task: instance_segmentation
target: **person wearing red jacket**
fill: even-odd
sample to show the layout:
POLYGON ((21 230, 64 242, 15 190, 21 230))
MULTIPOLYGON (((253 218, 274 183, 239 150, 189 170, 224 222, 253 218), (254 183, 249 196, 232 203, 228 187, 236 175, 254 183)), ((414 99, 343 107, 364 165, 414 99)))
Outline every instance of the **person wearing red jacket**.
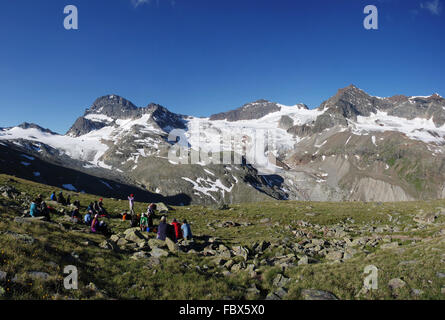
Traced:
POLYGON ((183 238, 181 227, 181 224, 176 221, 178 220, 174 219, 173 220, 172 224, 171 224, 174 228, 175 233, 176 241, 183 238))

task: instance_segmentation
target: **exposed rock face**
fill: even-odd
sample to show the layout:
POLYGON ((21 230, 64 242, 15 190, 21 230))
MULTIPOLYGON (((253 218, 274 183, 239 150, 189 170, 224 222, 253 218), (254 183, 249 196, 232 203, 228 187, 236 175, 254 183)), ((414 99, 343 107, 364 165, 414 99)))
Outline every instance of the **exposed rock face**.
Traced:
POLYGON ((67 133, 68 134, 75 137, 78 137, 91 131, 100 129, 106 126, 106 124, 101 122, 97 122, 81 117, 79 117, 72 126, 67 133))
POLYGON ((203 204, 244 202, 266 200, 271 198, 283 200, 288 199, 324 201, 329 200, 398 201, 420 199, 445 198, 445 127, 445 99, 436 94, 428 97, 396 96, 387 98, 373 97, 352 85, 340 90, 316 109, 310 110, 303 104, 291 107, 264 100, 248 103, 237 109, 202 119, 175 114, 154 102, 142 108, 119 96, 109 95, 98 98, 73 125, 65 136, 55 134, 34 124, 23 124, 17 128, 0 129, 0 153, 3 160, 0 171, 63 188, 74 186, 77 191, 96 192, 114 197, 133 192, 128 187, 136 188, 137 192, 150 201, 180 204, 199 203, 203 204), (239 154, 251 149, 258 131, 268 132, 273 140, 253 157, 242 156, 242 163, 230 164, 204 164, 202 153, 197 164, 184 164, 172 160, 169 152, 176 141, 168 141, 173 129, 183 129, 185 137, 176 137, 182 148, 189 148, 188 160, 202 152, 216 152, 215 157, 220 157, 222 153, 239 154), (220 137, 225 134, 233 134, 239 150, 220 150, 220 145, 232 145, 220 137), (191 132, 198 119, 205 122, 196 140, 191 132), (263 168, 257 155, 262 153, 268 163, 263 168))
POLYGON ((223 120, 232 121, 246 120, 259 119, 272 112, 280 111, 282 108, 275 103, 265 100, 259 100, 254 102, 246 104, 239 108, 231 111, 215 114, 210 116, 210 120, 223 120))
POLYGON ((291 129, 289 128, 293 127, 294 123, 293 119, 288 116, 285 116, 285 115, 281 117, 278 126, 280 128, 286 130, 291 129))
POLYGON ((354 200, 367 201, 407 201, 414 200, 412 197, 405 193, 405 191, 400 187, 386 182, 381 180, 377 180, 370 178, 362 178, 353 186, 352 190, 354 190, 350 199, 354 200))

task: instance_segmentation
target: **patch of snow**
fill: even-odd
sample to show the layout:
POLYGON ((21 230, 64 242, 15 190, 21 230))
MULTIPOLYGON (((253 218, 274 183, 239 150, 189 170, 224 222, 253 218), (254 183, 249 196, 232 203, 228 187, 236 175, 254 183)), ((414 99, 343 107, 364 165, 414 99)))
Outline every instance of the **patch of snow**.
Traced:
POLYGON ((102 180, 99 181, 102 183, 107 187, 112 190, 113 190, 113 189, 110 184, 102 180))
POLYGON ((27 159, 32 161, 36 159, 34 157, 23 154, 21 154, 21 156, 27 159))
POLYGON ((32 163, 24 162, 22 160, 21 164, 25 166, 30 166, 31 164, 32 163))
POLYGON ((35 177, 39 177, 41 175, 40 172, 33 172, 33 174, 35 177))
POLYGON ((65 189, 72 191, 77 191, 77 189, 71 184, 64 184, 61 186, 65 189))

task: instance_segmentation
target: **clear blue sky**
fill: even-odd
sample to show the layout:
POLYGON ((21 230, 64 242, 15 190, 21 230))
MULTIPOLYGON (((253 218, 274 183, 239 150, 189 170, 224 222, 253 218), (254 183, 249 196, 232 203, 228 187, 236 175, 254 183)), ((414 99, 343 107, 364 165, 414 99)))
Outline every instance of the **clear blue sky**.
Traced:
POLYGON ((323 0, 300 1, 290 0, 153 0, 136 5, 136 0, 13 0, 0 2, 0 127, 12 126, 28 120, 63 134, 97 97, 111 93, 121 95, 141 107, 155 101, 178 113, 204 116, 238 107, 247 102, 262 98, 286 104, 304 103, 315 108, 323 101, 336 93, 337 89, 353 83, 373 95, 386 96, 397 94, 416 95, 445 94, 445 0, 323 0), (79 8, 79 30, 69 32, 63 28, 63 7, 70 3, 79 8), (379 10, 379 30, 368 31, 363 28, 363 10, 366 4, 375 4, 379 10))

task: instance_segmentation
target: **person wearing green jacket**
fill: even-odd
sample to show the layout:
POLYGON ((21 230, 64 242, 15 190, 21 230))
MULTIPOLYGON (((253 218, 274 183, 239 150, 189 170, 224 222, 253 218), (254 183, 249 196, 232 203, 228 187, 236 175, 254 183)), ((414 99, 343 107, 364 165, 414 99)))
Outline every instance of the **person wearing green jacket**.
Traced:
POLYGON ((147 213, 143 213, 141 214, 140 225, 141 231, 145 231, 148 227, 148 218, 146 214, 147 213))

